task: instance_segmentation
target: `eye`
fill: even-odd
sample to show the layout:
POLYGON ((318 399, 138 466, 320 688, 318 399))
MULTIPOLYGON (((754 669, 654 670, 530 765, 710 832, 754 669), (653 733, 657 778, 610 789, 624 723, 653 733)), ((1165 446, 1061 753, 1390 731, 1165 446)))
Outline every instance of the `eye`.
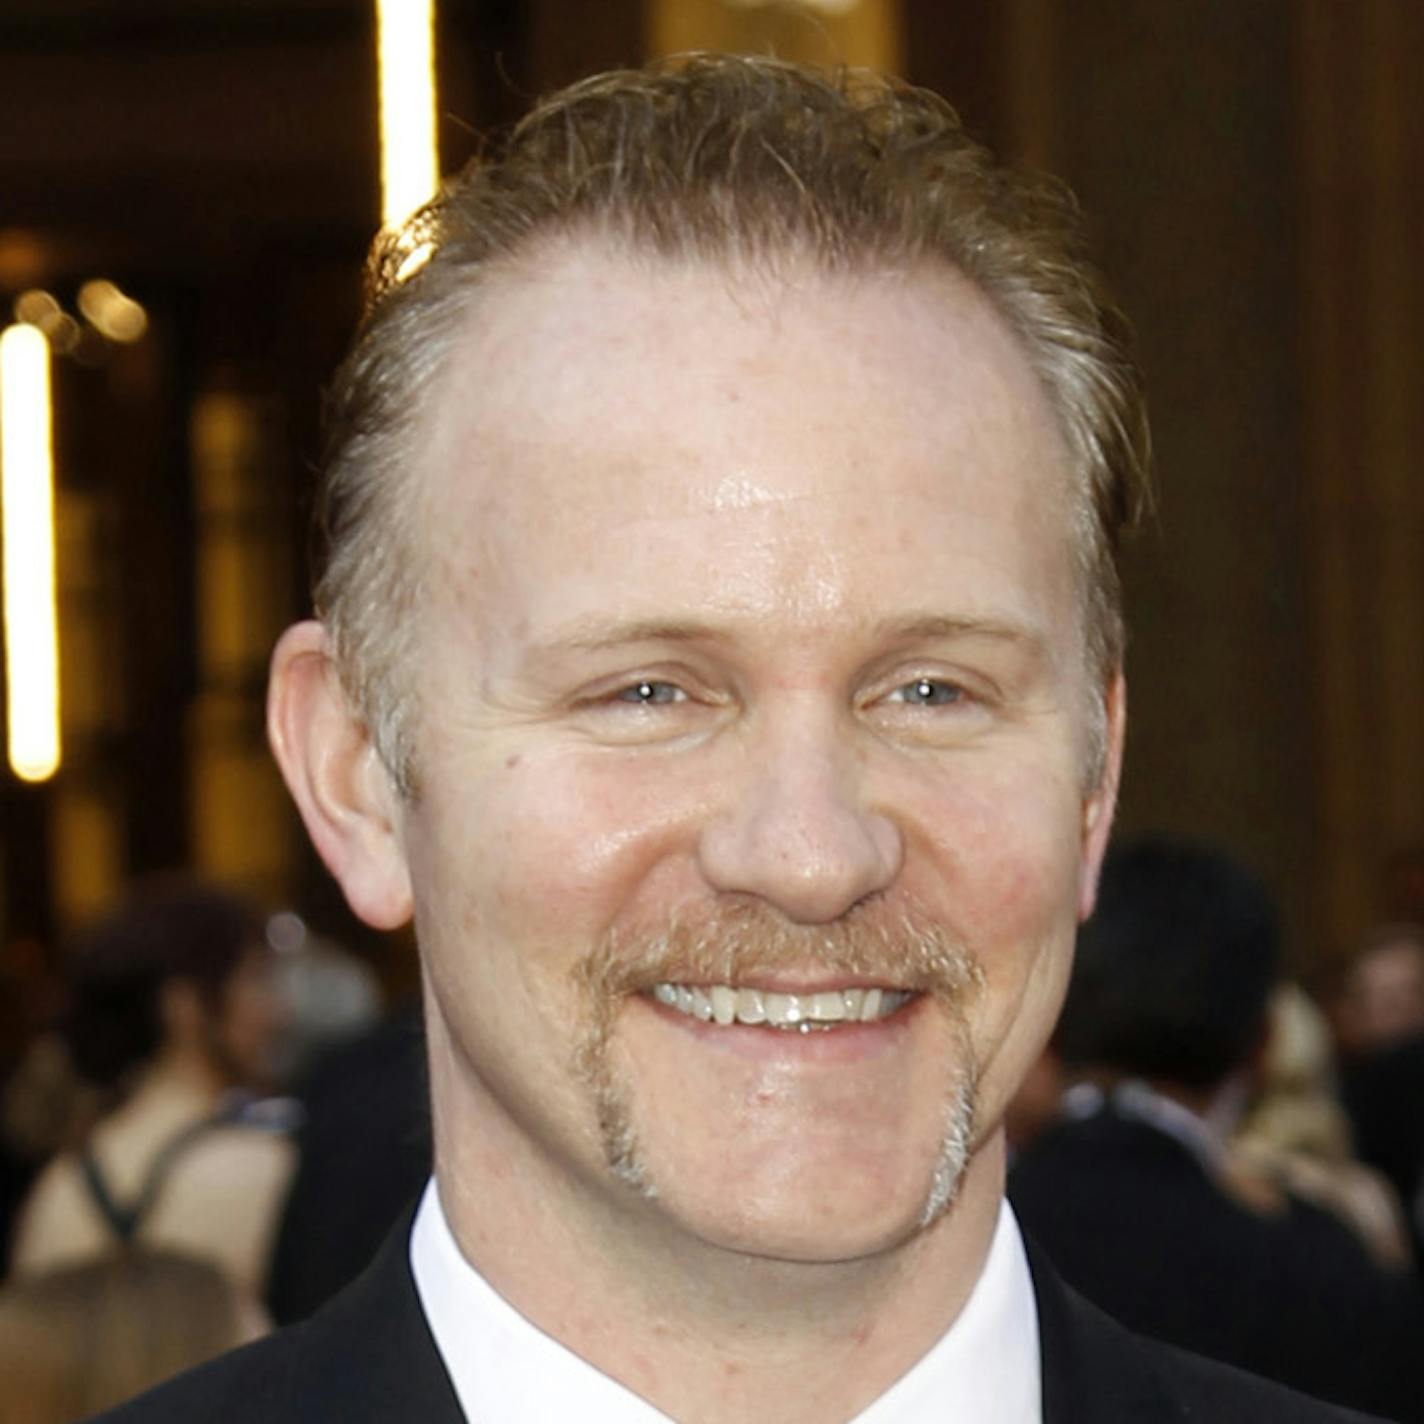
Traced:
POLYGON ((910 705, 931 707, 949 705, 962 701, 965 696, 964 690, 956 684, 935 678, 918 678, 895 689, 891 699, 910 705))
POLYGON ((688 700, 686 692, 675 684, 664 681, 645 679, 622 688, 615 694, 614 701, 640 706, 656 706, 667 705, 688 700))

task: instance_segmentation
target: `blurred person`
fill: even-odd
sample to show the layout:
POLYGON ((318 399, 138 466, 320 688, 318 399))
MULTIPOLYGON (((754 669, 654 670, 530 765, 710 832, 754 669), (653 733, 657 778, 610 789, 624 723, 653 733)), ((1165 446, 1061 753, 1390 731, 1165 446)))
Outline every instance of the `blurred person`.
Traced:
POLYGON ((9 1253, 17 1216, 40 1171, 57 1153, 80 1142, 100 1115, 102 1094, 76 1071, 64 1032, 56 1030, 38 1034, 30 1043, 0 1093, 0 1161, 3 1165, 3 1188, 0 1192, 0 1280, 9 1269, 9 1253))
POLYGON ((1330 1030, 1325 1014, 1297 984, 1287 982, 1276 987, 1269 1004, 1267 1037, 1252 1098, 1229 1143, 1241 1171, 1263 1176, 1302 1198, 1333 1212, 1363 1240, 1378 1263, 1390 1269, 1409 1268, 1413 1260, 1410 1237, 1397 1195, 1383 1175, 1357 1160, 1349 1119, 1341 1101, 1330 1030))
POLYGON ((118 1421, 579 1420, 865 1424, 938 1418, 997 1424, 1202 1419, 1221 1424, 1342 1420, 1333 1408, 1127 1333, 1065 1287, 1003 1202, 1005 1107, 1050 1034, 1112 819, 1125 717, 1117 549, 1145 493, 1146 433, 1136 372, 1061 194, 998 167, 937 97, 858 71, 831 76, 770 60, 697 55, 589 80, 545 101, 377 252, 374 298, 334 393, 323 510, 329 546, 313 619, 287 630, 274 655, 268 719, 275 752, 314 841, 357 914, 379 929, 415 922, 422 965, 435 1176, 365 1274, 309 1319, 115 1412, 118 1421))
POLYGON ((1344 1093, 1361 1159, 1379 1170, 1391 1183, 1402 1201, 1414 1242, 1416 1265, 1424 1276, 1424 1035, 1418 1035, 1382 1048, 1350 1065, 1344 1079, 1344 1093))
POLYGON ((191 1366, 258 1337, 269 1327, 260 1309, 214 1264, 175 1253, 138 1248, 8 1281, 0 1286, 0 1424, 70 1424, 125 1400, 191 1366))
POLYGON ((1131 1327, 1333 1400, 1404 1419, 1424 1419, 1424 1373, 1418 1360, 1424 1313, 1412 1278, 1379 1270, 1358 1240, 1338 1219, 1254 1175, 1237 1171, 1228 1142, 1260 1075, 1281 951, 1276 909, 1261 883, 1229 857, 1213 849, 1162 838, 1145 838, 1114 849, 1104 867, 1095 914, 1080 929, 1075 965, 1054 1043, 1070 1079, 1062 1117, 1019 1156, 1010 1179, 1010 1195, 1026 1226, 1080 1291, 1131 1327))
POLYGON ((0 1279, 6 1273, 13 1219, 42 1164, 71 1139, 72 1129, 84 1116, 88 1095, 83 1091, 56 1026, 63 1012, 64 988, 47 946, 31 938, 14 938, 0 946, 0 1279))
MULTIPOLYGON (((1346 967, 1340 989, 1333 1002, 1335 1028, 1342 1047, 1344 1096, 1361 1158, 1385 1175, 1402 1201, 1413 1240, 1416 1264, 1424 1274, 1424 924, 1401 920, 1378 927, 1369 934, 1346 967)), ((1421 861, 1416 850, 1398 855, 1392 865, 1401 896, 1410 888, 1421 861)))
POLYGON ((1366 937, 1345 968, 1335 1012, 1335 1025, 1344 1055, 1355 1061, 1424 1033, 1424 925, 1402 922, 1379 926, 1366 937))
POLYGON ((140 888, 127 902, 84 932, 70 954, 71 1004, 68 1032, 76 1068, 108 1093, 111 1105, 77 1149, 63 1153, 44 1169, 22 1208, 13 1243, 12 1269, 27 1274, 121 1249, 135 1242, 171 1248, 217 1263, 255 1297, 265 1282, 276 1216, 293 1167, 293 1146, 253 1094, 264 1087, 283 1013, 272 982, 273 953, 263 940, 261 920, 242 898, 216 887, 165 877, 140 888))
POLYGON ((305 1318, 361 1272, 429 1176, 432 1164, 424 1037, 418 1000, 403 1004, 377 1024, 329 1049, 290 1088, 302 1111, 297 1137, 298 1165, 282 1210, 265 1302, 279 1325, 305 1318))
POLYGON ((285 1024, 273 1056, 273 1076, 288 1088, 333 1049, 372 1028, 382 1019, 383 995, 379 980, 371 967, 336 941, 313 932, 296 912, 282 911, 267 918, 264 937, 276 952, 275 985, 284 1009, 285 1024))

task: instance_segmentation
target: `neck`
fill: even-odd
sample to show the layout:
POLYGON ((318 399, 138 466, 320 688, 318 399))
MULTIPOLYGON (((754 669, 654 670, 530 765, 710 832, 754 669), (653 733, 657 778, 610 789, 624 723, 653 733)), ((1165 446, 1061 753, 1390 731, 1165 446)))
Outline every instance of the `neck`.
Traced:
POLYGON ((204 1055, 177 1046, 163 1049, 136 1081, 129 1101, 163 1102, 176 1113, 203 1117, 216 1106, 227 1086, 227 1080, 216 1071, 204 1055))
POLYGON ((443 1208, 463 1255, 501 1295, 541 1330, 672 1417, 698 1424, 756 1418, 770 1424, 806 1424, 852 1418, 898 1380, 933 1346, 958 1316, 983 1270, 1003 1193, 1003 1141, 997 1130, 970 1160, 955 1206, 929 1230, 908 1230, 903 1241, 859 1260, 802 1262, 765 1258, 689 1238, 640 1200, 621 1211, 590 1207, 587 1190, 531 1191, 531 1177, 495 1154, 469 1150, 457 1133, 443 1132, 437 1094, 437 1175, 443 1208))

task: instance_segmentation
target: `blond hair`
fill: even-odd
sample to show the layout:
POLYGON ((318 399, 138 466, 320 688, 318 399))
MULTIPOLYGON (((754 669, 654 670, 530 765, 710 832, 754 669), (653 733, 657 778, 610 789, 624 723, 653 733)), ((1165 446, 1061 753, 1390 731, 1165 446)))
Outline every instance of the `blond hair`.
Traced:
POLYGON ((109 1408, 185 1369, 254 1338, 260 1313, 215 1266, 180 1254, 136 1248, 48 1272, 10 1277, 0 1289, 0 1424, 65 1424, 109 1408))
MULTIPOLYGON (((1148 439, 1142 394, 1124 323, 1081 253, 1075 207, 1059 186, 1004 168, 966 134, 953 109, 929 92, 858 70, 829 75, 770 59, 700 55, 595 77, 547 99, 407 224, 372 249, 366 317, 332 388, 318 525, 326 557, 316 585, 316 610, 329 628, 343 685, 404 794, 415 792, 413 674, 407 662, 420 596, 420 559, 413 527, 416 500, 400 495, 426 413, 425 400, 483 275, 550 238, 596 234, 669 258, 766 261, 794 252, 837 272, 872 263, 946 262, 974 282, 1017 335, 1052 403, 1078 480, 1074 534, 1091 662, 1100 691, 1121 660, 1123 636, 1117 563, 1122 537, 1147 498, 1148 439)), ((1091 762, 1100 770, 1103 738, 1100 695, 1091 762)))

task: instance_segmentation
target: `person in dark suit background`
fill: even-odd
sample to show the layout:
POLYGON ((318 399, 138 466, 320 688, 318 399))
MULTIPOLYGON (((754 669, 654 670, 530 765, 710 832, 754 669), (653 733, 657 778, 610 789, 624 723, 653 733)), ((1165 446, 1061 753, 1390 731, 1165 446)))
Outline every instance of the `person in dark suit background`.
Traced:
POLYGON ((297 1136, 298 1162, 282 1212, 268 1280, 266 1303, 274 1322, 284 1324, 303 1319, 359 1274, 431 1172, 431 1151, 423 1036, 418 1002, 404 1003, 377 1023, 324 1053, 291 1088, 303 1114, 297 1136))
POLYGON ((1398 1194, 1414 1239, 1416 1267, 1424 1277, 1424 1035, 1417 1035, 1386 1046, 1350 1064, 1344 1080, 1344 1094, 1362 1159, 1381 1171, 1398 1194))
POLYGON ((770 60, 698 57, 593 79, 549 100, 376 254, 374 300, 335 391, 323 507, 329 549, 314 620, 288 630, 274 656, 269 722, 276 754, 315 843, 358 914, 380 928, 415 920, 423 967, 435 1152, 434 1182, 368 1273, 309 1321, 114 1414, 117 1421, 662 1419, 799 1421, 973 1419, 979 1424, 1178 1419, 1320 1421, 1354 1417, 1127 1334, 1069 1292, 1024 1241, 1003 1198, 1003 1111, 1051 1029, 1111 823, 1125 720, 1116 552, 1145 491, 1146 427, 1120 320, 1078 254, 1071 210, 1056 193, 998 168, 936 98, 862 73, 833 78, 770 60))
POLYGON ((1264 886, 1235 861, 1209 847, 1150 837, 1114 849, 1105 863, 1095 915, 1080 929, 1076 964, 1053 1046, 1068 1083, 1064 1114, 1026 1148, 1010 1176, 1010 1195, 1025 1225, 1074 1287, 1135 1329, 1330 1398, 1411 1419, 1424 1417, 1424 1373, 1417 1363, 1424 1316, 1412 1278, 1382 1272, 1337 1218, 1236 1170, 1227 1141, 1233 1118, 1247 1100, 1264 1044, 1270 995, 1280 971, 1281 949, 1276 910, 1264 886))

